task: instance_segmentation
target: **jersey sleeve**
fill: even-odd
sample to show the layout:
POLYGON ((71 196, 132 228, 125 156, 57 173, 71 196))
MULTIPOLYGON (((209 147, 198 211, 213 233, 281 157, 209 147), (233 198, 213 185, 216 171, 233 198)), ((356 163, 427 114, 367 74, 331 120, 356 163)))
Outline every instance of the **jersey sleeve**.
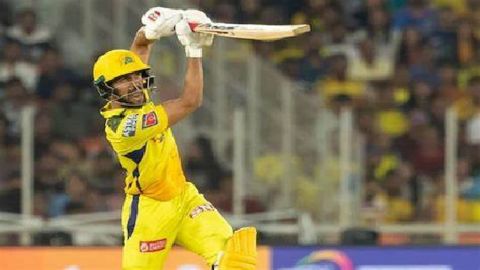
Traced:
POLYGON ((164 108, 160 105, 149 107, 151 108, 140 112, 133 112, 123 117, 117 129, 109 139, 115 151, 120 154, 126 153, 142 147, 148 140, 165 131, 168 127, 168 117, 164 108))

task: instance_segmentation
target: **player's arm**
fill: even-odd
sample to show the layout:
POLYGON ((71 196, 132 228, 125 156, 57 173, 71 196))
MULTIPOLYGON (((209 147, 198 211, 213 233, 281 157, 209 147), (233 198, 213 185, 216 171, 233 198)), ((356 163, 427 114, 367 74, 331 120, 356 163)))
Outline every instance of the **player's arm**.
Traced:
POLYGON ((176 99, 166 101, 162 105, 168 116, 168 123, 170 127, 195 110, 201 105, 203 97, 203 71, 201 58, 193 58, 189 57, 187 60, 187 67, 182 95, 176 99))
POLYGON ((202 57, 202 47, 209 46, 213 43, 213 35, 197 33, 192 32, 187 22, 204 23, 211 22, 211 20, 202 12, 195 10, 188 10, 183 13, 185 18, 176 25, 176 30, 178 38, 182 45, 185 46, 185 50, 187 58, 187 67, 182 95, 178 98, 164 102, 162 105, 168 116, 168 125, 171 126, 179 121, 195 110, 201 105, 203 97, 203 73, 201 57, 202 57))
POLYGON ((148 63, 149 61, 151 51, 153 47, 154 39, 151 40, 146 38, 145 33, 145 27, 141 27, 136 33, 136 34, 130 48, 131 51, 137 54, 144 63, 148 63))

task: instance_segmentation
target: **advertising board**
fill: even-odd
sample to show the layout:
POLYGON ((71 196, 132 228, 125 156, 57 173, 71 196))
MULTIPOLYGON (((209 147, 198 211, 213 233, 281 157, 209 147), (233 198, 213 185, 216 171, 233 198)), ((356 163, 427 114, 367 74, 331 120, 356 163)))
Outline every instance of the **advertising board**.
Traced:
POLYGON ((276 270, 480 270, 480 246, 475 247, 470 247, 365 247, 347 248, 289 247, 281 247, 273 248, 272 252, 273 256, 272 261, 273 268, 276 270))
MULTIPOLYGON (((1 270, 100 270, 116 270, 121 269, 121 247, 103 248, 64 247, 60 248, 40 248, 0 247, 0 254, 1 270)), ((180 248, 174 248, 169 255, 164 269, 173 270, 209 270, 201 257, 195 254, 180 248)), ((271 269, 270 262, 271 255, 269 247, 259 247, 258 252, 259 260, 258 269, 263 269, 267 270, 271 269)))

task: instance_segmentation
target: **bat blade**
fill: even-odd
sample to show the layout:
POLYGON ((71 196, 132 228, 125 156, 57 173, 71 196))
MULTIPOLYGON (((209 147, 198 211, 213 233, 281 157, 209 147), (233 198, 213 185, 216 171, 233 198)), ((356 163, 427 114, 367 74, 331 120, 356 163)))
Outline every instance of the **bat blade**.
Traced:
POLYGON ((295 25, 272 25, 250 24, 241 24, 219 23, 209 23, 207 24, 190 24, 192 31, 202 33, 207 33, 226 37, 244 39, 248 39, 266 41, 271 41, 296 36, 310 31, 310 25, 305 24, 295 25))

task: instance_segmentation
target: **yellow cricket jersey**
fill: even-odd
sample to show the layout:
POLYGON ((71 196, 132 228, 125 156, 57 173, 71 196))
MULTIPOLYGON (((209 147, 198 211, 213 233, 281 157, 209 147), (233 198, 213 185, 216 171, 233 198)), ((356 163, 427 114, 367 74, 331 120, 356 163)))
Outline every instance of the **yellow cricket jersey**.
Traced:
POLYGON ((101 111, 102 116, 106 119, 105 130, 107 138, 117 155, 121 166, 126 170, 125 193, 133 195, 141 194, 162 201, 170 200, 184 190, 186 181, 182 168, 177 146, 171 130, 168 126, 168 117, 163 107, 150 102, 139 108, 118 108, 112 109, 108 103, 101 111))

